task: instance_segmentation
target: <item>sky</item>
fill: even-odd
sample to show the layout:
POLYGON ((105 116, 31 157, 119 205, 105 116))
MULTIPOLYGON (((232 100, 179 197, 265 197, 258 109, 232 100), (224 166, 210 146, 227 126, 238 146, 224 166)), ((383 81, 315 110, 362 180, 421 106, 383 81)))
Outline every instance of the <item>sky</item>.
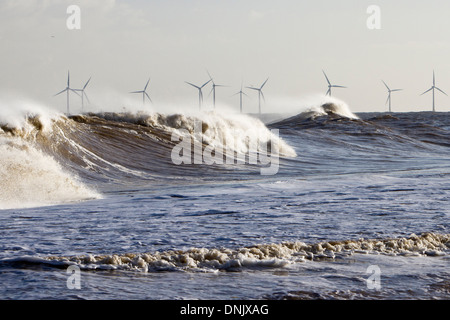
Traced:
MULTIPOLYGON (((269 77, 263 91, 266 100, 262 105, 262 112, 299 112, 326 93, 327 85, 322 69, 334 84, 349 87, 333 90, 333 96, 345 102, 353 112, 386 112, 387 91, 382 79, 393 89, 405 89, 392 95, 392 109, 399 112, 431 110, 432 94, 420 95, 432 86, 432 76, 435 69, 437 86, 450 95, 450 2, 445 0, 372 1, 358 0, 322 0, 312 1, 290 0, 271 1, 267 0, 168 0, 132 1, 110 0, 99 1, 85 0, 1 0, 0 5, 0 101, 28 99, 63 112, 66 107, 65 95, 53 96, 66 87, 67 74, 70 69, 71 87, 80 88, 92 76, 86 91, 92 104, 87 109, 107 111, 136 106, 162 112, 198 109, 198 91, 184 82, 202 84, 209 80, 208 71, 217 84, 227 85, 216 89, 217 108, 239 110, 239 91, 242 84, 247 95, 244 99, 244 111, 251 113, 258 111, 258 93, 244 87, 259 86, 269 77), (73 15, 66 11, 71 4, 80 7, 80 29, 69 29, 66 22, 73 15), (375 4, 380 10, 379 29, 368 29, 367 21, 374 17, 366 9, 375 4), (150 77, 148 92, 153 102, 142 107, 142 96, 128 92, 142 90, 150 77)), ((450 111, 450 97, 437 92, 435 108, 439 111, 450 111)), ((211 85, 204 88, 204 109, 212 108, 211 85)), ((72 94, 71 109, 80 109, 81 100, 72 94)))

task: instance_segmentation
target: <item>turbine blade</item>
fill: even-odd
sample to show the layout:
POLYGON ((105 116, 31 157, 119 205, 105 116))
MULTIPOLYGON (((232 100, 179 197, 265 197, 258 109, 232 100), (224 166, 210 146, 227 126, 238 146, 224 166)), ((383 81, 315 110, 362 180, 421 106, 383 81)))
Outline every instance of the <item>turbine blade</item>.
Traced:
POLYGON ((87 101, 90 105, 90 101, 86 93, 84 91, 83 93, 84 95, 87 100, 87 101))
POLYGON ((389 92, 390 90, 390 89, 386 83, 382 80, 382 81, 388 90, 389 92))
POLYGON ((189 82, 185 82, 188 84, 198 89, 199 89, 201 88, 189 82))
POLYGON ((262 89, 269 79, 268 77, 262 85, 261 85, 260 89, 262 89))
POLYGON ((68 90, 67 88, 54 95, 55 96, 56 96, 68 90))
POLYGON ((261 89, 258 88, 250 87, 246 87, 246 88, 258 91, 261 89))
POLYGON ((212 79, 209 80, 200 87, 201 88, 202 88, 208 84, 208 83, 212 81, 212 79))
POLYGON ((390 91, 392 92, 401 91, 404 89, 394 89, 392 90, 390 91))
POLYGON ((214 80, 213 79, 208 70, 206 70, 208 75, 210 79, 210 80, 214 80))
POLYGON ((435 72, 433 69, 433 86, 435 86, 435 72))
POLYGON ((91 76, 86 83, 83 88, 83 90, 86 88, 89 83, 91 79, 91 76))
POLYGON ((336 85, 332 85, 331 87, 340 88, 346 88, 348 87, 336 85))
POLYGON ((331 95, 331 89, 329 88, 326 93, 326 95, 331 95))
POLYGON ((71 86, 70 85, 70 73, 68 70, 68 74, 67 87, 71 86))
POLYGON ((423 95, 427 93, 433 89, 433 87, 429 89, 420 95, 423 95))
POLYGON ((331 84, 325 72, 322 70, 328 84, 331 85, 331 84))
POLYGON ((145 96, 149 99, 150 102, 152 102, 152 101, 149 95, 145 92, 144 91, 145 96))
POLYGON ((135 91, 133 92, 129 92, 132 93, 143 93, 145 91, 135 91))
POLYGON ((265 100, 266 102, 264 95, 262 91, 259 91, 265 103, 265 100))
POLYGON ((434 87, 442 93, 448 96, 446 93, 437 87, 434 87))
POLYGON ((390 95, 388 95, 385 105, 387 105, 390 99, 390 95))
POLYGON ((151 78, 149 78, 145 86, 143 91, 145 92, 149 83, 150 79, 151 78))
POLYGON ((211 94, 211 92, 212 94, 215 90, 214 86, 213 86, 210 91, 208 95, 208 99, 209 97, 211 94))
MULTIPOLYGON (((78 90, 70 89, 69 87, 69 90, 73 92, 79 96, 81 97, 81 95, 76 91, 78 90)), ((79 89, 78 91, 80 91, 79 89)))

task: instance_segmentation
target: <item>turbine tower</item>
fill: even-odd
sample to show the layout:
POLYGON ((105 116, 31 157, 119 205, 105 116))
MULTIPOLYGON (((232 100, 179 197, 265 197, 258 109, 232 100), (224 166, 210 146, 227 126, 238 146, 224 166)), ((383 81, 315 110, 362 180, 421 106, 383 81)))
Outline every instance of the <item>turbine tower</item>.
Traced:
POLYGON ((207 72, 210 78, 210 80, 212 83, 212 88, 210 94, 213 93, 213 104, 215 110, 216 98, 216 87, 225 87, 225 85, 221 85, 215 84, 214 80, 213 79, 209 73, 207 70, 207 72))
POLYGON ((152 102, 151 98, 150 97, 147 93, 146 90, 148 86, 150 79, 151 78, 149 78, 143 90, 139 91, 129 92, 132 93, 142 93, 143 99, 143 104, 145 107, 145 98, 147 97, 150 102, 152 102))
POLYGON ((196 88, 199 92, 199 110, 201 110, 201 107, 203 99, 203 95, 202 91, 203 87, 205 87, 208 83, 212 81, 211 79, 200 86, 195 85, 189 82, 185 82, 188 84, 196 88))
POLYGON ((427 93, 432 90, 432 111, 435 112, 435 89, 446 95, 447 95, 446 93, 437 87, 435 85, 435 73, 433 69, 433 86, 429 89, 420 95, 423 95, 427 93))
POLYGON ((243 87, 241 83, 241 90, 233 95, 238 95, 239 93, 240 97, 240 112, 241 114, 243 110, 242 105, 243 107, 243 99, 242 95, 244 95, 248 97, 248 95, 247 94, 243 92, 243 87))
POLYGON ((386 83, 382 80, 382 81, 386 87, 388 91, 388 97, 386 103, 386 105, 389 101, 389 111, 391 114, 391 93, 394 92, 404 90, 402 89, 393 89, 391 90, 386 83))
POLYGON ((267 78, 264 82, 259 88, 251 87, 246 87, 246 88, 258 91, 258 95, 259 109, 259 114, 261 114, 261 96, 265 102, 264 94, 263 94, 262 90, 264 86, 267 82, 269 78, 267 78))
POLYGON ((332 85, 327 76, 325 72, 322 70, 328 84, 328 90, 326 94, 327 95, 331 96, 331 88, 347 88, 347 87, 336 85, 332 85))
POLYGON ((69 92, 71 91, 79 95, 74 89, 70 88, 70 72, 68 71, 67 87, 63 90, 53 96, 56 96, 64 92, 68 93, 67 94, 67 115, 70 115, 69 100, 69 92))
POLYGON ((81 92, 82 106, 82 112, 84 109, 84 97, 86 97, 86 101, 87 100, 89 104, 90 102, 86 93, 85 94, 85 90, 91 79, 91 77, 90 77, 83 87, 82 89, 75 89, 73 90, 81 92))

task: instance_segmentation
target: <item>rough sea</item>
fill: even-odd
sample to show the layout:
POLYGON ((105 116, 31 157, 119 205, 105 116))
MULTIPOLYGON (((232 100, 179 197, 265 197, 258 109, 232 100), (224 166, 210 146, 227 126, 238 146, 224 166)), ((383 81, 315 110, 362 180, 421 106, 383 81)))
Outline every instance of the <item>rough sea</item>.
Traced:
POLYGON ((168 114, 148 112, 103 112, 71 115, 26 112, 15 119, 0 116, 0 299, 140 299, 163 300, 186 299, 264 300, 307 299, 448 299, 450 295, 450 114, 445 112, 377 113, 352 113, 345 104, 333 101, 293 114, 249 115, 210 111, 190 114, 168 114))

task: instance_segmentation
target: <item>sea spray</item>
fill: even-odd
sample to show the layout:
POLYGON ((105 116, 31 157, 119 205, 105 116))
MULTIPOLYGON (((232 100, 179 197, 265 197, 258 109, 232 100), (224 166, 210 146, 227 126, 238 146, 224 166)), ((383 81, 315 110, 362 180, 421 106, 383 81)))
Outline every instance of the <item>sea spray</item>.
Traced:
POLYGON ((96 198, 101 197, 98 193, 85 186, 77 177, 64 170, 54 159, 35 148, 32 144, 15 138, 10 138, 0 137, 0 175, 2 179, 0 186, 0 209, 20 208, 47 205, 51 205, 70 202, 96 198))

